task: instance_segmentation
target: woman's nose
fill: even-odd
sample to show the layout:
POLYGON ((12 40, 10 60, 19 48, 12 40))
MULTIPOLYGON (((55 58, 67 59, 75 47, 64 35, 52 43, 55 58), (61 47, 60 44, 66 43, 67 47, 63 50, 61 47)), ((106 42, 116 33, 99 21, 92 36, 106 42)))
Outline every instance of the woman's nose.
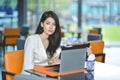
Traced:
POLYGON ((50 25, 50 29, 54 28, 53 27, 53 25, 50 25))

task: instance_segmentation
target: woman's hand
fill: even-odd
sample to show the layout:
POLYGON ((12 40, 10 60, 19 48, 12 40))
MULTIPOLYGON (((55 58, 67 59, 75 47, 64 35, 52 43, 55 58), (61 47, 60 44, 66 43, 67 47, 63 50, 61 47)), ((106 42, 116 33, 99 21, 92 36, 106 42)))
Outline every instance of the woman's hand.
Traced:
POLYGON ((60 59, 56 58, 55 58, 51 60, 51 65, 58 64, 60 63, 60 59))

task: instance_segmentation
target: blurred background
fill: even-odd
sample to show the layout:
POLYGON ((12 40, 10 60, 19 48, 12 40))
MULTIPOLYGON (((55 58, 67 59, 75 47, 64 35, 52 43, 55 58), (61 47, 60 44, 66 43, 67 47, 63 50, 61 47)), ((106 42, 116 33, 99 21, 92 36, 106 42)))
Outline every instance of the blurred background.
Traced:
MULTIPOLYGON (((92 28, 102 28, 102 34, 103 40, 108 42, 110 41, 115 42, 119 42, 120 40, 120 0, 0 0, 0 28, 5 27, 3 28, 10 27, 18 27, 22 29, 20 30, 25 30, 22 28, 26 27, 29 29, 29 33, 32 34, 35 32, 37 26, 41 15, 44 11, 48 10, 52 10, 56 12, 56 13, 59 17, 61 27, 65 29, 63 30, 79 30, 77 29, 84 30, 88 30, 92 28)), ((73 34, 66 31, 64 37, 74 37, 78 36, 75 34, 73 36, 73 34)))

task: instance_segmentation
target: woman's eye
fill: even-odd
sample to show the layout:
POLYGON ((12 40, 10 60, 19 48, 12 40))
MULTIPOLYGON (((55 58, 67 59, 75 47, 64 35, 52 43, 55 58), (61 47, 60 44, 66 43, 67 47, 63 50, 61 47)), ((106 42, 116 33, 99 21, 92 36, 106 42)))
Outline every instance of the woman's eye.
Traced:
POLYGON ((49 24, 49 22, 46 22, 46 24, 49 24))

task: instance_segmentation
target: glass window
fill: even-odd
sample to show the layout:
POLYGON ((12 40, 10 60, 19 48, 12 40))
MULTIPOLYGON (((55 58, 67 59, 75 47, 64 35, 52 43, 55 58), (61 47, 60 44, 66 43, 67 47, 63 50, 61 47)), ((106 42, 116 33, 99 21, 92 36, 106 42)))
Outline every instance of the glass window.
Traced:
POLYGON ((47 10, 51 10, 55 11, 58 16, 59 16, 60 23, 61 27, 62 25, 64 29, 68 30, 72 30, 77 28, 77 0, 28 0, 28 17, 29 15, 28 20, 28 24, 32 25, 31 26, 32 31, 34 27, 35 29, 38 24, 40 17, 43 12, 47 10))
POLYGON ((17 11, 16 7, 17 3, 17 0, 0 0, 0 27, 17 27, 17 23, 18 19, 17 21, 17 14, 18 16, 16 9, 17 11))

